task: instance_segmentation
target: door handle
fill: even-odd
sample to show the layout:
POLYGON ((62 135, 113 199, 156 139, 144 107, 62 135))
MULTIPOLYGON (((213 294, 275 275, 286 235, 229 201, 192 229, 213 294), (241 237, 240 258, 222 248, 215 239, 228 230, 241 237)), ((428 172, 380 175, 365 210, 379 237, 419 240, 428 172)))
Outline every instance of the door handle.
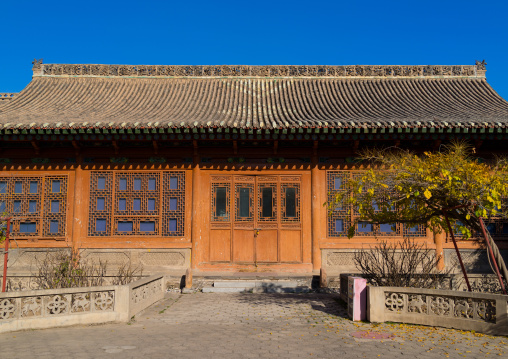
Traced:
POLYGON ((255 234, 255 236, 259 235, 259 233, 261 229, 262 228, 254 228, 255 234))

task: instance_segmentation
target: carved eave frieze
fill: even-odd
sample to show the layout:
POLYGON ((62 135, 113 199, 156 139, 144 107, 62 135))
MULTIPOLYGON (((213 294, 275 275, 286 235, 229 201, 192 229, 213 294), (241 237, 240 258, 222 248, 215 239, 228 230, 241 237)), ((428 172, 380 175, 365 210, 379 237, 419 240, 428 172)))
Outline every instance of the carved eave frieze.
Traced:
POLYGON ((398 78, 411 77, 485 77, 485 62, 479 62, 475 65, 457 65, 453 66, 439 65, 408 66, 400 65, 358 65, 336 66, 308 66, 286 65, 254 66, 246 65, 194 66, 172 65, 110 65, 88 64, 42 64, 42 60, 34 61, 34 76, 82 76, 105 77, 245 77, 279 77, 284 78, 288 77, 299 78, 303 77, 336 78, 394 77, 398 78))

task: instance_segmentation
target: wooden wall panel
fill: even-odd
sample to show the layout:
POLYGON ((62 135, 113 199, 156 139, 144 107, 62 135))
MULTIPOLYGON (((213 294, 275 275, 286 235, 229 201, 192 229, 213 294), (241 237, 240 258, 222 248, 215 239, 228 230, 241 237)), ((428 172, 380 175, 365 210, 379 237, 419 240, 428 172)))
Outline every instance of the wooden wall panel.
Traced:
POLYGON ((210 230, 210 252, 209 257, 211 262, 229 262, 231 259, 231 230, 227 229, 228 230, 210 230))
POLYGON ((254 230, 234 230, 233 241, 233 261, 236 262, 253 263, 255 259, 254 256, 254 230))
POLYGON ((280 239, 280 258, 281 262, 302 262, 301 231, 297 230, 285 230, 280 233, 281 238, 280 239))
POLYGON ((256 238, 256 262, 277 262, 278 258, 278 241, 277 230, 268 230, 264 229, 259 232, 256 238))

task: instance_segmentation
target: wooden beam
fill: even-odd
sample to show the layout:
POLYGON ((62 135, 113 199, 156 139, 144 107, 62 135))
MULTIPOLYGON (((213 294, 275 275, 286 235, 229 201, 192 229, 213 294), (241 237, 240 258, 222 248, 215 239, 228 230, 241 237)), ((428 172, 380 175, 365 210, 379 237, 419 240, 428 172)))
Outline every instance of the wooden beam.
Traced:
POLYGON ((31 141, 31 144, 34 149, 36 155, 40 155, 40 148, 37 142, 35 141, 31 141))
POLYGON ((159 151, 159 147, 157 141, 153 140, 155 141, 152 141, 153 148, 155 156, 156 155, 158 155, 159 151))
POLYGON ((433 151, 437 151, 439 148, 441 144, 441 140, 435 140, 433 146, 433 151))
POLYGON ((119 152, 119 147, 117 141, 113 140, 112 143, 113 148, 114 146, 114 152, 116 156, 119 152))
POLYGON ((353 149, 354 153, 356 153, 358 149, 359 145, 360 140, 359 142, 359 140, 355 140, 353 145, 353 149))
POLYGON ((234 155, 237 155, 238 153, 238 145, 237 140, 234 140, 233 143, 233 151, 234 155))
POLYGON ((278 140, 275 140, 274 143, 273 150, 273 154, 276 155, 277 155, 278 149, 278 140))
POLYGON ((475 153, 479 150, 483 143, 483 140, 476 140, 475 143, 475 147, 473 149, 473 153, 475 153))

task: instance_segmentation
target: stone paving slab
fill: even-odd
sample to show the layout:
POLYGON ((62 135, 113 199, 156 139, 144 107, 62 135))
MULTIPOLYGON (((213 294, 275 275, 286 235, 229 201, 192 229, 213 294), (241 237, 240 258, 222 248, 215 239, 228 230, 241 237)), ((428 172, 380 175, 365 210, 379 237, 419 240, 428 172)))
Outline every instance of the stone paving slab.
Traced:
POLYGON ((129 323, 74 327, 0 334, 1 358, 191 358, 339 358, 345 356, 349 358, 458 358, 508 358, 508 339, 454 330, 410 325, 355 323, 346 318, 346 311, 339 303, 338 296, 330 294, 195 294, 168 294, 164 300, 137 316, 133 322, 129 323))

